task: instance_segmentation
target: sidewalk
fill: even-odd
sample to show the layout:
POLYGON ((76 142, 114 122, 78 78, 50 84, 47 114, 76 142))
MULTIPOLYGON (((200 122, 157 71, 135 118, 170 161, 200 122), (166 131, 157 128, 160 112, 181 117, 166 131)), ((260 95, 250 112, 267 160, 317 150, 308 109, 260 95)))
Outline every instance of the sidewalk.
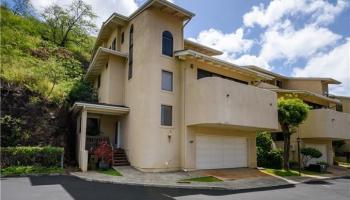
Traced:
MULTIPOLYGON (((112 176, 93 171, 84 172, 72 172, 71 175, 75 176, 82 179, 90 181, 95 181, 109 183, 113 183, 133 185, 155 186, 160 187, 186 188, 199 189, 227 189, 231 190, 254 189, 266 189, 276 187, 285 187, 292 186, 288 181, 275 177, 266 175, 264 176, 242 176, 245 178, 231 179, 226 179, 221 182, 202 182, 180 183, 178 181, 186 179, 208 175, 208 171, 180 172, 149 173, 141 172, 129 166, 127 167, 116 167, 115 169, 119 171, 124 176, 112 176)), ((256 170, 254 169, 248 169, 251 170, 256 170)), ((233 171, 236 169, 232 169, 233 171)))

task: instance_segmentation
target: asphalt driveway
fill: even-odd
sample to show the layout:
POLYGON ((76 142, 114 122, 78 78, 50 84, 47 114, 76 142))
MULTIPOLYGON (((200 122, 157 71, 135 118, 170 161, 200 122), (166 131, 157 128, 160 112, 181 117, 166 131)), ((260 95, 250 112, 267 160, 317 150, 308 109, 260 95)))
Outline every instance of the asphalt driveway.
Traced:
POLYGON ((274 187, 257 190, 205 190, 187 189, 165 188, 123 185, 91 182, 82 180, 75 177, 61 175, 63 176, 39 176, 33 177, 1 178, 1 200, 44 200, 48 199, 53 200, 58 200, 63 199, 68 200, 72 199, 79 200, 102 199, 107 200, 140 199, 164 200, 177 199, 185 200, 186 199, 265 199, 274 200, 287 199, 330 200, 328 199, 346 200, 350 199, 350 178, 337 179, 329 181, 321 181, 304 184, 299 184, 295 186, 274 187))

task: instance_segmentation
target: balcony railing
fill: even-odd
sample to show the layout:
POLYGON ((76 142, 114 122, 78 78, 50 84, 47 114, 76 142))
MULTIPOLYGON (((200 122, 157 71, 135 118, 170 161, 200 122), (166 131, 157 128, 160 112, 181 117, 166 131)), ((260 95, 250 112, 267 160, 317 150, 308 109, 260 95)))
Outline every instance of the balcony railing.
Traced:
POLYGON ((247 128, 260 130, 265 129, 278 129, 277 106, 277 96, 275 92, 259 88, 254 86, 241 84, 236 82, 216 77, 207 77, 195 81, 186 88, 186 121, 187 125, 208 125, 212 124, 215 125, 219 124, 235 126, 238 128, 247 128))
POLYGON ((86 150, 88 150, 91 154, 91 152, 99 143, 104 141, 108 143, 109 144, 110 144, 110 140, 108 136, 86 136, 86 150))

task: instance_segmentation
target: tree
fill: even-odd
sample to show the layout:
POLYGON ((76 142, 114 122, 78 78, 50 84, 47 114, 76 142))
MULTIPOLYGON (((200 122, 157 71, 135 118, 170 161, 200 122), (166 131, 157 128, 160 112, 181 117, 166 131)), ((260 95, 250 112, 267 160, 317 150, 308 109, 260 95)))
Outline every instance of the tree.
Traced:
POLYGON ((314 158, 320 158, 322 155, 322 153, 318 150, 314 148, 303 148, 301 149, 301 153, 303 156, 303 166, 306 167, 309 161, 314 158))
POLYGON ((282 97, 278 99, 278 118, 284 137, 284 142, 283 163, 283 167, 285 170, 289 170, 289 158, 290 142, 290 138, 291 134, 293 134, 298 126, 307 118, 307 115, 309 110, 309 106, 299 99, 294 97, 290 98, 286 98, 282 97))
POLYGON ((96 26, 92 21, 96 16, 92 10, 92 7, 81 0, 74 0, 71 5, 66 8, 61 7, 56 4, 51 5, 45 9, 42 15, 48 26, 50 30, 51 40, 58 45, 62 47, 66 47, 68 42, 72 42, 78 45, 85 42, 90 32, 94 30, 96 26))

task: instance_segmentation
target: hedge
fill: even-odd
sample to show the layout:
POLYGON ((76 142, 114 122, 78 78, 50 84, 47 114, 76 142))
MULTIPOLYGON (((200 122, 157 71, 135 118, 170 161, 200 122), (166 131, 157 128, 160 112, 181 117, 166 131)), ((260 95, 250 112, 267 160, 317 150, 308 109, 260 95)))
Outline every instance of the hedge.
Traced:
POLYGON ((45 146, 43 147, 1 147, 1 167, 16 166, 28 166, 32 165, 48 167, 57 166, 61 166, 61 161, 64 149, 60 147, 45 146))

